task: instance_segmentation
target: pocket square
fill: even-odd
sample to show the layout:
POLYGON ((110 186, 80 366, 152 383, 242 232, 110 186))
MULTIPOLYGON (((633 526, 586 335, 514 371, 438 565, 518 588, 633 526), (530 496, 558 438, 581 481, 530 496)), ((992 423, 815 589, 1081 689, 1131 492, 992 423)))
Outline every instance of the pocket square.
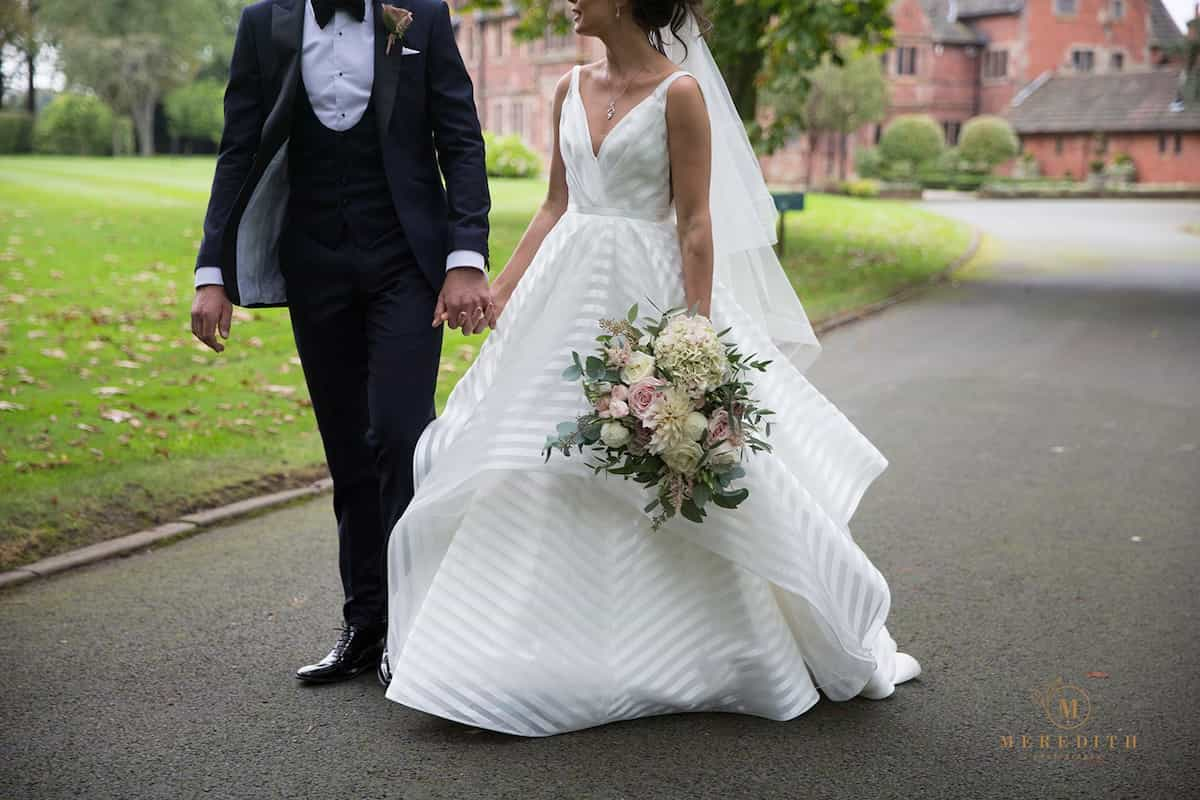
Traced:
POLYGON ((402 47, 401 55, 403 56, 416 55, 420 54, 421 51, 413 49, 406 47, 402 47))

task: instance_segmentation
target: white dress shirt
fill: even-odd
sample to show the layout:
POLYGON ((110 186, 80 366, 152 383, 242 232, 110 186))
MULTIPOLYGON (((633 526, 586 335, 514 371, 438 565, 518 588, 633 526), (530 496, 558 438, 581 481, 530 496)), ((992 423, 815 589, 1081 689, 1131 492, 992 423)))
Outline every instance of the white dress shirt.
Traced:
MULTIPOLYGON (((305 0, 301 69, 303 83, 316 116, 326 127, 338 131, 348 130, 361 120, 370 99, 374 75, 374 31, 372 2, 366 0, 364 19, 360 22, 343 10, 336 10, 331 21, 323 29, 318 25, 311 3, 305 0)), ((457 250, 448 254, 446 268, 475 267, 485 271, 483 254, 468 250, 457 250)), ((210 284, 223 285, 221 269, 214 266, 201 266, 195 270, 195 287, 210 284)))

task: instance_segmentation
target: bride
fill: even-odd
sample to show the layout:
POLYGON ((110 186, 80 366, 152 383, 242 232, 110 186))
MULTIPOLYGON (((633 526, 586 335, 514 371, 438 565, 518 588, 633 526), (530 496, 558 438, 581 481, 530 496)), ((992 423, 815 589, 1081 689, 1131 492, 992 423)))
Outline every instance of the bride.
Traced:
POLYGON ((574 69, 559 82, 554 101, 556 132, 548 195, 493 289, 500 312, 492 334, 416 447, 416 495, 390 536, 388 548, 389 613, 387 647, 379 670, 389 700, 449 719, 509 734, 544 736, 648 715, 723 710, 785 721, 802 714, 820 699, 883 698, 921 671, 916 659, 899 652, 885 625, 890 606, 889 585, 851 537, 847 524, 869 484, 886 468, 887 460, 802 374, 821 350, 807 318, 772 251, 774 208, 732 102, 699 31, 697 0, 570 0, 576 32, 603 40, 606 60, 574 69), (572 351, 590 351, 600 318, 622 318, 632 305, 649 300, 662 307, 697 306, 746 351, 774 361, 755 381, 756 400, 776 411, 771 454, 754 454, 744 464, 750 496, 736 511, 713 508, 703 525, 675 517, 652 533, 640 484, 594 475, 582 457, 543 459, 542 447, 557 423, 588 411, 580 386, 561 378, 572 351))

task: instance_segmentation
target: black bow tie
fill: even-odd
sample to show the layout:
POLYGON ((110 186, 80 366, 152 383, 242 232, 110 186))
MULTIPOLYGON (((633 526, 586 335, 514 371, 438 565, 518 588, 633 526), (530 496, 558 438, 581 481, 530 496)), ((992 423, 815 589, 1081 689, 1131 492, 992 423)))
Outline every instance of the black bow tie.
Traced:
POLYGON ((365 0, 311 0, 315 18, 319 26, 323 29, 332 18, 337 9, 342 9, 361 22, 365 15, 365 0))

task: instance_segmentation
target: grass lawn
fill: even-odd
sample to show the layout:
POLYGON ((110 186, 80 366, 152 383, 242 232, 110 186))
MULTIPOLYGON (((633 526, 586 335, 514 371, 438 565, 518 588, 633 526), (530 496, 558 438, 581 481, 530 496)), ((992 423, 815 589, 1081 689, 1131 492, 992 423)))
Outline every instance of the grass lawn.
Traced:
MULTIPOLYGON (((237 310, 227 352, 217 356, 192 338, 189 325, 193 263, 213 168, 212 158, 109 159, 10 157, 0 160, 0 570, 172 519, 187 512, 324 475, 323 457, 285 309, 237 310)), ((807 211, 789 216, 787 269, 813 320, 879 298, 939 270, 964 250, 970 237, 967 227, 904 203, 812 195, 807 211)), ((504 264, 544 192, 539 181, 493 180, 493 263, 504 264)), ((439 409, 483 340, 447 330, 438 391, 439 409)))

